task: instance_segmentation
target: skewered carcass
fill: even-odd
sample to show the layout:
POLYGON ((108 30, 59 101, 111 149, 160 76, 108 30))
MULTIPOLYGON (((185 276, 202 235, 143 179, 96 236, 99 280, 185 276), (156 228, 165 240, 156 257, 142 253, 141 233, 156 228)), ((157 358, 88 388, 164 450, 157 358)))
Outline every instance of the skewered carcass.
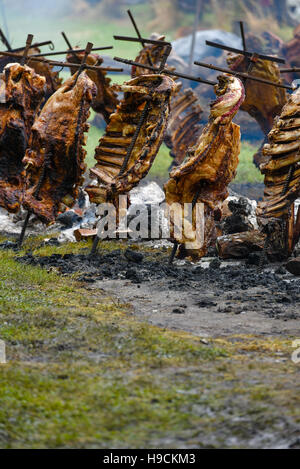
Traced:
POLYGON ((118 199, 120 194, 128 194, 130 190, 139 184, 140 180, 147 175, 160 148, 167 125, 170 109, 170 101, 176 86, 171 78, 161 75, 144 75, 133 79, 122 85, 114 85, 115 90, 124 92, 124 98, 118 106, 116 112, 110 116, 110 121, 107 127, 104 137, 100 139, 100 144, 96 149, 95 158, 97 162, 96 166, 92 169, 90 174, 92 178, 97 180, 97 184, 86 188, 92 203, 100 204, 111 201, 118 208, 118 199))
POLYGON ((227 186, 235 176, 238 163, 238 157, 240 150, 240 128, 231 121, 242 104, 245 97, 243 84, 238 78, 227 75, 218 76, 219 83, 215 88, 217 99, 212 103, 209 122, 204 129, 195 147, 189 149, 186 159, 182 164, 170 173, 170 178, 165 187, 167 208, 166 213, 170 221, 171 233, 171 239, 176 243, 180 244, 180 256, 184 257, 188 256, 194 259, 198 259, 204 256, 215 239, 215 219, 220 219, 221 213, 220 207, 222 203, 228 196, 227 186), (191 204, 192 213, 188 219, 185 212, 186 204, 191 204))
MULTIPOLYGON (((287 101, 287 94, 285 89, 256 82, 248 79, 245 88, 246 96, 244 102, 241 107, 241 110, 246 112, 256 120, 260 127, 263 133, 267 136, 273 126, 275 117, 279 115, 283 107, 287 101)), ((251 75, 280 84, 281 82, 281 77, 278 65, 277 63, 256 58, 253 67, 251 71, 251 75)), ((228 53, 227 61, 231 70, 241 72, 247 72, 249 65, 249 59, 243 55, 238 54, 228 53)), ((254 156, 254 163, 258 166, 263 162, 262 146, 254 156)))
POLYGON ((263 153, 268 161, 260 166, 261 171, 265 176, 265 188, 264 199, 258 206, 257 215, 264 232, 267 234, 267 251, 271 257, 275 256, 278 260, 286 258, 292 252, 294 245, 294 202, 300 195, 300 88, 290 96, 287 103, 282 110, 280 117, 277 119, 272 130, 269 134, 269 143, 264 146, 263 153))
MULTIPOLYGON (((197 94, 190 88, 186 89, 182 89, 182 84, 179 83, 171 101, 171 111, 168 125, 165 137, 165 143, 170 150, 170 156, 174 158, 172 166, 176 166, 182 163, 186 152, 189 146, 195 145, 201 132, 202 128, 199 123, 203 112, 197 94)), ((154 44, 150 45, 146 45, 141 51, 135 61, 145 65, 149 65, 158 66, 163 57, 164 49, 161 45, 154 44)), ((137 66, 132 66, 132 77, 152 73, 151 71, 137 66)), ((161 36, 152 34, 151 38, 158 40, 164 40, 166 36, 161 36)), ((166 67, 171 70, 173 67, 166 67)))
POLYGON ((11 63, 5 67, 0 79, 0 194, 0 206, 12 213, 18 212, 22 196, 24 180, 24 166, 22 162, 27 147, 32 125, 35 117, 45 96, 45 78, 37 74, 32 68, 15 63, 11 63))
POLYGON ((23 200, 23 205, 30 213, 34 213, 43 223, 50 224, 54 222, 59 212, 67 207, 71 208, 75 203, 80 185, 83 183, 83 175, 86 169, 84 161, 87 152, 82 148, 85 144, 85 137, 84 133, 88 131, 89 126, 87 120, 90 114, 89 110, 96 93, 96 87, 85 72, 70 77, 58 91, 49 99, 34 123, 28 148, 24 160, 26 168, 25 193, 23 200))
MULTIPOLYGON (((102 115, 106 122, 109 123, 109 116, 115 111, 119 101, 118 96, 114 91, 111 85, 111 79, 107 76, 107 72, 100 69, 96 71, 88 69, 87 74, 97 87, 97 94, 92 104, 92 107, 94 111, 102 115)), ((84 53, 77 53, 75 48, 74 52, 67 54, 67 63, 73 63, 80 64, 84 56, 84 53)), ((87 65, 99 66, 103 63, 103 59, 97 54, 92 53, 88 55, 86 61, 87 65)), ((76 69, 71 68, 71 73, 75 73, 76 69)))

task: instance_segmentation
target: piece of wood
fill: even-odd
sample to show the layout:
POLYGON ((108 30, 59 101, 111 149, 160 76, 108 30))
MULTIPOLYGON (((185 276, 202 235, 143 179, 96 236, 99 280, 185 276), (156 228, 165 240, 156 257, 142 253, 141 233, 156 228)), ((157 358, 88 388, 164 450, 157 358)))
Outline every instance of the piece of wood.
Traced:
POLYGON ((76 239, 77 242, 79 242, 83 240, 87 240, 93 238, 97 235, 97 230, 95 229, 79 229, 74 231, 74 235, 76 239))
POLYGON ((218 253, 220 258, 225 259, 244 259, 248 257, 250 253, 255 252, 262 252, 264 248, 265 241, 266 235, 257 230, 253 230, 253 231, 224 236, 217 238, 217 247, 218 253))

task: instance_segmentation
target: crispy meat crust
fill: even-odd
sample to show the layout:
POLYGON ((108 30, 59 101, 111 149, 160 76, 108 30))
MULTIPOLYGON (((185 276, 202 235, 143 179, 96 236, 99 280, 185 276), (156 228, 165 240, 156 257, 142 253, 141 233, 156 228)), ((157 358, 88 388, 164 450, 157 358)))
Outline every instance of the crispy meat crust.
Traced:
POLYGON ((171 225, 171 239, 181 244, 196 242, 198 234, 196 228, 196 214, 200 204, 204 204, 202 216, 203 235, 201 245, 196 249, 186 253, 194 258, 200 258, 205 255, 214 237, 215 227, 215 217, 219 216, 221 204, 228 196, 227 186, 235 176, 238 163, 238 157, 240 150, 240 127, 232 123, 232 119, 238 110, 244 99, 244 89, 241 81, 236 78, 226 75, 219 77, 219 84, 216 88, 217 99, 212 105, 209 123, 205 127, 194 148, 190 149, 186 160, 177 168, 170 173, 170 178, 165 187, 167 207, 167 215, 170 219, 171 225), (182 233, 178 232, 177 222, 171 208, 172 204, 180 204, 182 219, 184 218, 184 203, 196 203, 193 210, 192 224, 187 223, 183 228, 182 233))
POLYGON ((35 116, 39 109, 45 94, 45 78, 35 73, 32 69, 27 66, 22 66, 18 63, 14 63, 6 66, 0 79, 0 206, 4 208, 10 212, 15 213, 19 210, 22 194, 24 179, 24 167, 22 162, 27 147, 31 129, 35 116))
POLYGON ((26 168, 26 182, 23 207, 32 212, 43 222, 47 224, 54 222, 61 208, 61 202, 69 207, 73 206, 78 195, 79 186, 83 183, 83 175, 86 169, 84 162, 86 152, 83 148, 85 141, 84 132, 87 132, 89 127, 87 121, 91 104, 96 94, 96 87, 84 71, 74 87, 76 75, 69 78, 59 90, 48 100, 41 113, 36 119, 32 128, 32 133, 24 161, 26 168), (45 169, 45 176, 37 199, 35 195, 43 169, 45 169))

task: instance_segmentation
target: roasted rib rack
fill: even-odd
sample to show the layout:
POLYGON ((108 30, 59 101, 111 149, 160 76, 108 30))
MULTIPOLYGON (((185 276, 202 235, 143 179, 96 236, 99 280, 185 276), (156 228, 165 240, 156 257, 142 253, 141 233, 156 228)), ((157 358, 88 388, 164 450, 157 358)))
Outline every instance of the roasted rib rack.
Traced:
POLYGON ((202 127, 199 123, 201 119, 202 109, 199 103, 199 99, 192 89, 188 88, 189 89, 180 90, 173 98, 171 102, 171 112, 166 134, 165 139, 166 146, 171 150, 170 154, 174 159, 173 166, 177 166, 181 164, 185 158, 187 149, 195 145, 201 133, 202 127))
POLYGON ((163 139, 170 111, 170 100, 176 86, 173 80, 167 76, 157 75, 144 75, 133 79, 123 85, 115 85, 114 89, 125 93, 124 98, 117 108, 116 113, 112 114, 104 137, 100 139, 100 143, 96 150, 95 158, 97 162, 96 166, 91 170, 91 177, 97 180, 97 185, 91 185, 87 189, 91 202, 99 204, 103 202, 116 202, 118 195, 127 193, 134 187, 147 175, 158 152, 163 139), (144 114, 145 114, 136 142, 131 152, 130 148, 134 136, 144 114), (128 156, 130 152, 129 162, 125 162, 128 156), (144 113, 147 105, 148 112, 144 113))
POLYGON ((280 251, 286 256, 292 251, 293 247, 294 213, 294 202, 300 195, 300 88, 291 95, 283 109, 280 116, 276 121, 269 135, 269 143, 264 146, 263 153, 268 162, 261 165, 261 171, 265 176, 265 191, 263 201, 258 205, 257 214, 261 222, 270 238, 271 251, 280 253, 280 251))

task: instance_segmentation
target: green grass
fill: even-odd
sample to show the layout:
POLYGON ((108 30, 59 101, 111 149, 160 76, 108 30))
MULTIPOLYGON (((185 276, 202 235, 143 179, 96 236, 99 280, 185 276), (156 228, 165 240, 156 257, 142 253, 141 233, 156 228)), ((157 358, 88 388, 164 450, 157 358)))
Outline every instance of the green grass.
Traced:
POLYGON ((240 160, 237 172, 237 175, 234 182, 239 183, 243 183, 248 182, 252 183, 263 182, 264 178, 263 176, 253 163, 253 157, 259 147, 250 144, 244 141, 242 143, 241 152, 239 158, 240 160))
MULTIPOLYGON (((282 339, 243 337, 232 342, 224 339, 209 340, 204 346, 198 337, 153 327, 135 320, 127 306, 105 296, 101 290, 89 288, 73 280, 59 276, 56 272, 19 264, 14 259, 14 254, 3 252, 0 259, 0 339, 6 341, 8 363, 0 366, 0 448, 181 448, 183 444, 192 447, 223 447, 225 436, 229 440, 233 434, 242 434, 249 439, 253 437, 253 426, 271 431, 277 420, 285 415, 298 420, 299 396, 294 385, 296 368, 289 359, 284 362, 272 361, 276 352, 291 354, 289 341, 282 339)), ((87 245, 83 243, 61 247, 38 247, 42 240, 33 237, 26 240, 22 254, 29 249, 36 255, 50 255, 56 252, 86 251, 87 245)), ((117 248, 121 243, 115 242, 113 247, 117 248)))

